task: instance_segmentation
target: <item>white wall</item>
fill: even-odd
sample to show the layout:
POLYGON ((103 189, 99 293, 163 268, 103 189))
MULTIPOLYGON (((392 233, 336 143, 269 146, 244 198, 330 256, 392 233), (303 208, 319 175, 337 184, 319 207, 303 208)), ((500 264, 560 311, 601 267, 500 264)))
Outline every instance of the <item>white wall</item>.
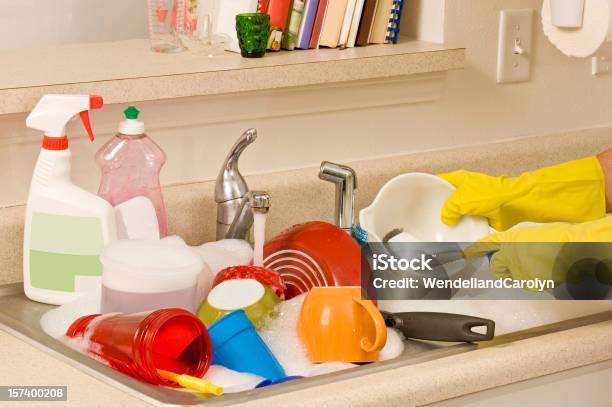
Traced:
MULTIPOLYGON (((467 47, 468 62, 465 70, 450 72, 442 97, 438 102, 286 117, 226 122, 182 127, 167 127, 168 118, 181 114, 195 117, 210 109, 232 111, 232 101, 242 96, 197 98, 187 107, 181 103, 163 101, 139 104, 153 137, 167 150, 168 162, 163 172, 163 183, 171 183, 215 178, 224 155, 240 132, 247 127, 258 127, 261 137, 245 154, 242 167, 245 173, 262 172, 298 167, 317 166, 322 159, 342 161, 407 153, 467 144, 492 142, 527 135, 612 125, 612 75, 595 77, 590 74, 590 61, 564 57, 544 38, 540 23, 536 22, 532 77, 529 83, 498 85, 495 81, 498 12, 504 8, 541 8, 541 0, 449 0, 444 9, 446 24, 444 36, 446 41, 467 47)), ((39 146, 38 138, 27 138, 23 125, 24 115, 14 115, 0 120, 0 174, 7 174, 4 187, 0 189, 0 205, 23 202, 27 195, 27 188, 39 146)), ((81 138, 73 142, 73 172, 77 183, 95 191, 98 177, 92 154, 110 134, 120 116, 121 106, 109 106, 102 111, 93 113, 91 118, 101 137, 93 146, 81 138)), ((268 103, 271 110, 270 94, 252 96, 252 103, 268 103)), ((73 134, 83 134, 78 123, 73 126, 73 134)))
POLYGON ((107 41, 147 37, 147 13, 146 0, 0 0, 0 49, 5 48, 41 47, 65 44, 107 41))

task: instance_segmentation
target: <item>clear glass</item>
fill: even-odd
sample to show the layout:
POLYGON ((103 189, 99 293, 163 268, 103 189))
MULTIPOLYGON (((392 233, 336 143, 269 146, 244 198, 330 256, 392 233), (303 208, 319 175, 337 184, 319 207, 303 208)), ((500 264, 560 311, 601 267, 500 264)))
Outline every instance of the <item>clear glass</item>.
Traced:
POLYGON ((186 0, 148 0, 148 9, 149 33, 151 44, 151 49, 156 52, 171 53, 183 51, 183 47, 180 36, 184 32, 185 26, 186 0))
POLYGON ((159 225, 160 237, 167 236, 167 218, 159 178, 159 174, 166 161, 166 156, 164 152, 154 141, 144 134, 140 135, 126 135, 119 133, 97 151, 95 158, 101 169, 102 175, 98 195, 114 206, 138 196, 144 196, 150 199, 155 207, 159 225))
MULTIPOLYGON (((194 19, 192 16, 190 22, 186 23, 185 33, 182 37, 183 43, 189 51, 210 57, 223 55, 230 40, 227 35, 219 34, 213 34, 212 18, 210 14, 203 14, 194 19)), ((189 12, 187 15, 189 19, 189 12)))

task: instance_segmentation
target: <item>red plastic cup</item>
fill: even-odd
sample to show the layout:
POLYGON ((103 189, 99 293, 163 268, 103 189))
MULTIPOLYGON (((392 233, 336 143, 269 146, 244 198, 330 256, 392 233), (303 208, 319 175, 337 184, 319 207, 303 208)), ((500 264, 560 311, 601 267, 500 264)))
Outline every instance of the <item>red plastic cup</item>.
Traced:
POLYGON ((202 377, 209 367, 212 359, 212 347, 207 329, 197 317, 187 311, 177 308, 169 308, 148 313, 126 314, 118 314, 96 319, 100 314, 85 316, 73 322, 66 332, 66 336, 90 338, 88 352, 106 361, 115 369, 136 378, 152 384, 178 387, 178 385, 159 376, 157 369, 198 377, 202 377))

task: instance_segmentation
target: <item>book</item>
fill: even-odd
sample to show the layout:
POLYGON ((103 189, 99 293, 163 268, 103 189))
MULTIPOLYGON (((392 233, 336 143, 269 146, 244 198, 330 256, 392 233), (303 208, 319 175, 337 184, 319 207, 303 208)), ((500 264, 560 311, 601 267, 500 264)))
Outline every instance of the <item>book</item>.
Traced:
POLYGON ((296 46, 298 48, 304 49, 308 49, 310 40, 312 33, 317 11, 319 0, 306 0, 304 12, 298 34, 296 46))
POLYGON ((375 13, 369 40, 369 43, 380 44, 385 43, 387 31, 388 24, 391 13, 392 4, 393 0, 378 0, 378 4, 375 13))
POLYGON ((341 47, 346 47, 348 42, 348 38, 350 33, 350 30, 355 12, 357 0, 348 0, 347 3, 343 20, 341 28, 339 40, 337 45, 341 47))
POLYGON ((365 0, 364 8, 362 17, 360 22, 356 40, 355 44, 358 46, 364 46, 368 44, 375 14, 378 2, 378 0, 365 0))
POLYGON ((309 48, 313 49, 319 47, 319 41, 322 28, 325 18, 328 4, 329 0, 319 0, 319 2, 311 35, 309 42, 309 48))
POLYGON ((264 2, 262 1, 260 5, 261 8, 267 7, 267 12, 270 16, 270 31, 268 41, 268 50, 276 51, 280 50, 283 34, 286 28, 291 4, 291 0, 267 0, 264 2))
POLYGON ((396 44, 400 30, 400 23, 402 12, 404 0, 393 0, 393 3, 387 27, 387 30, 385 39, 385 43, 391 43, 396 44))
POLYGON ((282 42, 282 48, 288 50, 294 50, 296 46, 299 31, 303 17, 303 15, 305 4, 305 0, 294 0, 293 3, 290 14, 286 29, 283 35, 282 42))
POLYGON ((326 46, 332 48, 338 47, 343 24, 349 1, 347 0, 330 0, 328 3, 327 9, 320 36, 319 42, 319 46, 326 46))
POLYGON ((356 40, 358 32, 359 25, 363 15, 363 11, 365 2, 365 0, 356 0, 355 10, 353 16, 346 45, 346 47, 354 47, 356 43, 356 40))

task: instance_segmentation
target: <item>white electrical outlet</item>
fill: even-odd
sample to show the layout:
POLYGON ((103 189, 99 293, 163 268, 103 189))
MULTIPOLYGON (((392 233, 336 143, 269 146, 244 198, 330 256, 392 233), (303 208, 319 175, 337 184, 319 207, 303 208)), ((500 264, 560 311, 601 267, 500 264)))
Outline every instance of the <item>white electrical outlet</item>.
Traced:
POLYGON ((522 9, 520 10, 502 10, 500 14, 497 71, 497 82, 500 83, 528 81, 530 78, 530 69, 532 54, 532 38, 533 16, 533 9, 522 9))

